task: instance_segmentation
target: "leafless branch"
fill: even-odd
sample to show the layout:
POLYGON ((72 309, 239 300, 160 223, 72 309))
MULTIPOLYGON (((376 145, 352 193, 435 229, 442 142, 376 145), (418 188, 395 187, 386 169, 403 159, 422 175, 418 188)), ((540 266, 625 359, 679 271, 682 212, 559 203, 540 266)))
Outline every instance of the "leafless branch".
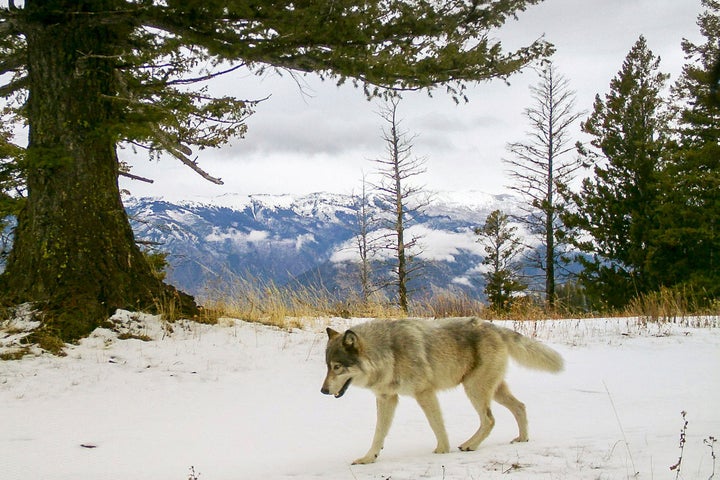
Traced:
POLYGON ((125 177, 129 178, 133 180, 136 180, 152 184, 154 180, 139 176, 129 173, 130 172, 119 171, 118 174, 125 177))

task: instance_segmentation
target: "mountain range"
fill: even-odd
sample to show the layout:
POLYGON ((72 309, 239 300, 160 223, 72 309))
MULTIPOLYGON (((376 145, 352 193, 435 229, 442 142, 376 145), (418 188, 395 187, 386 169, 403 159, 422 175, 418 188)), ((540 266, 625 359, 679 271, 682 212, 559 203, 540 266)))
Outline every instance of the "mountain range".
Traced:
MULTIPOLYGON (((138 240, 168 255, 167 281, 193 295, 202 296, 215 286, 241 278, 282 285, 318 285, 342 295, 359 289, 359 281, 354 274, 359 257, 356 239, 358 232, 358 198, 350 195, 322 193, 304 195, 227 195, 191 201, 171 201, 160 198, 125 198, 125 205, 138 240)), ((417 238, 417 246, 409 252, 414 258, 414 264, 424 267, 411 281, 411 288, 416 294, 423 295, 439 290, 461 290, 475 297, 482 297, 482 270, 483 248, 473 230, 483 225, 489 213, 497 208, 508 214, 518 213, 519 199, 510 195, 494 195, 478 192, 449 193, 436 192, 424 208, 409 218, 406 238, 417 238)), ((389 275, 388 251, 378 249, 373 264, 377 283, 389 275)), ((368 218, 379 219, 384 215, 380 198, 368 197, 368 218)), ((385 226, 374 222, 372 236, 382 240, 385 226)))

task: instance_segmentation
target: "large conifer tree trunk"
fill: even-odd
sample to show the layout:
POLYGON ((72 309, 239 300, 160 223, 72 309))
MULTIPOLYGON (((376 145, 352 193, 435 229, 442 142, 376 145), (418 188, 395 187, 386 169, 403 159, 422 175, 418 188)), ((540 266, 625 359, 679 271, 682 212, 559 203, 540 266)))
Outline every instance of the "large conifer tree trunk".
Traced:
MULTIPOLYGON (((191 312, 195 306, 191 298, 165 285, 153 275, 146 260, 136 245, 119 193, 116 139, 112 126, 122 119, 114 104, 117 52, 113 51, 116 37, 127 27, 107 19, 102 21, 92 12, 82 11, 84 2, 77 2, 76 14, 55 14, 43 1, 26 1, 26 7, 35 13, 27 35, 30 88, 27 109, 29 129, 26 170, 28 193, 27 204, 19 216, 14 246, 3 279, 15 302, 32 301, 47 312, 47 323, 54 333, 67 341, 86 334, 116 308, 151 309, 174 294, 191 312)), ((104 11, 113 0, 88 2, 94 11, 104 11)))

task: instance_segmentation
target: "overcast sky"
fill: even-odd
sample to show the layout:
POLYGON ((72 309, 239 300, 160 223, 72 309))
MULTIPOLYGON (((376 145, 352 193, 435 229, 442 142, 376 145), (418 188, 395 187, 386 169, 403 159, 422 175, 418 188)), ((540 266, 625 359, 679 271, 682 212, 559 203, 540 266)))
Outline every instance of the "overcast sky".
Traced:
MULTIPOLYGON (((217 88, 240 98, 270 98, 257 106, 256 113, 249 118, 247 136, 217 150, 196 152, 200 165, 212 175, 221 177, 226 184, 220 186, 209 183, 173 158, 152 162, 126 151, 120 154, 133 165, 132 173, 155 179, 154 185, 122 179, 121 186, 130 190, 133 195, 189 199, 227 194, 288 193, 299 194, 315 192, 351 193, 358 188, 363 172, 370 174, 377 169, 371 160, 383 154, 378 101, 366 101, 362 91, 348 86, 337 88, 332 81, 323 83, 313 76, 304 77, 303 93, 292 78, 273 76, 259 77, 243 74, 223 79, 217 88)), ((700 0, 546 0, 522 13, 518 22, 511 21, 498 34, 508 49, 525 45, 542 35, 557 47, 553 60, 559 72, 567 78, 576 94, 576 110, 589 111, 596 94, 604 95, 630 49, 640 35, 644 35, 651 50, 661 57, 661 71, 671 74, 671 82, 676 79, 684 62, 680 44, 682 37, 698 42, 701 38, 696 22, 700 9, 700 0)), ((429 98, 426 93, 407 94, 398 109, 404 128, 416 136, 413 151, 416 156, 426 158, 427 172, 420 181, 430 190, 477 190, 490 193, 504 193, 509 180, 502 159, 508 157, 506 143, 522 140, 528 127, 522 110, 531 105, 529 86, 538 82, 536 72, 528 70, 511 78, 509 86, 499 81, 470 86, 470 103, 458 105, 439 91, 429 98)))

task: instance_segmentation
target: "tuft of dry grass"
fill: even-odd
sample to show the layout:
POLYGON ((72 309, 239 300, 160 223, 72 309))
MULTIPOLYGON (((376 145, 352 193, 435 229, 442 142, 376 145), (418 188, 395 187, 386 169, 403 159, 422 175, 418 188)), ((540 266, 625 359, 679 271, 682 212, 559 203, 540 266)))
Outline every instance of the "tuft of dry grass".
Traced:
POLYGON ((490 320, 538 321, 541 320, 592 317, 589 312, 579 312, 557 300, 553 309, 548 309, 541 300, 532 296, 517 297, 507 311, 498 311, 488 308, 481 313, 481 317, 490 320))
POLYGON ((682 296, 678 291, 663 288, 659 291, 640 295, 634 298, 628 305, 623 313, 629 316, 636 316, 644 321, 651 322, 674 322, 685 316, 689 310, 687 299, 682 296))
POLYGON ((621 314, 625 316, 637 316, 642 322, 659 323, 688 323, 688 317, 696 318, 700 315, 720 316, 720 302, 716 300, 709 304, 693 292, 689 292, 683 289, 672 289, 664 287, 657 291, 640 295, 633 299, 621 314))
POLYGON ((288 329, 300 326, 299 318, 321 316, 344 316, 342 306, 335 302, 326 290, 301 287, 297 288, 281 287, 271 282, 262 282, 256 279, 236 278, 233 282, 226 284, 221 287, 208 288, 203 303, 206 310, 216 317, 230 317, 252 322, 256 322, 288 329))
POLYGON ((464 292, 447 291, 443 290, 425 298, 412 302, 412 312, 413 316, 424 317, 470 317, 475 316, 480 317, 484 317, 488 315, 488 309, 483 303, 464 292))

